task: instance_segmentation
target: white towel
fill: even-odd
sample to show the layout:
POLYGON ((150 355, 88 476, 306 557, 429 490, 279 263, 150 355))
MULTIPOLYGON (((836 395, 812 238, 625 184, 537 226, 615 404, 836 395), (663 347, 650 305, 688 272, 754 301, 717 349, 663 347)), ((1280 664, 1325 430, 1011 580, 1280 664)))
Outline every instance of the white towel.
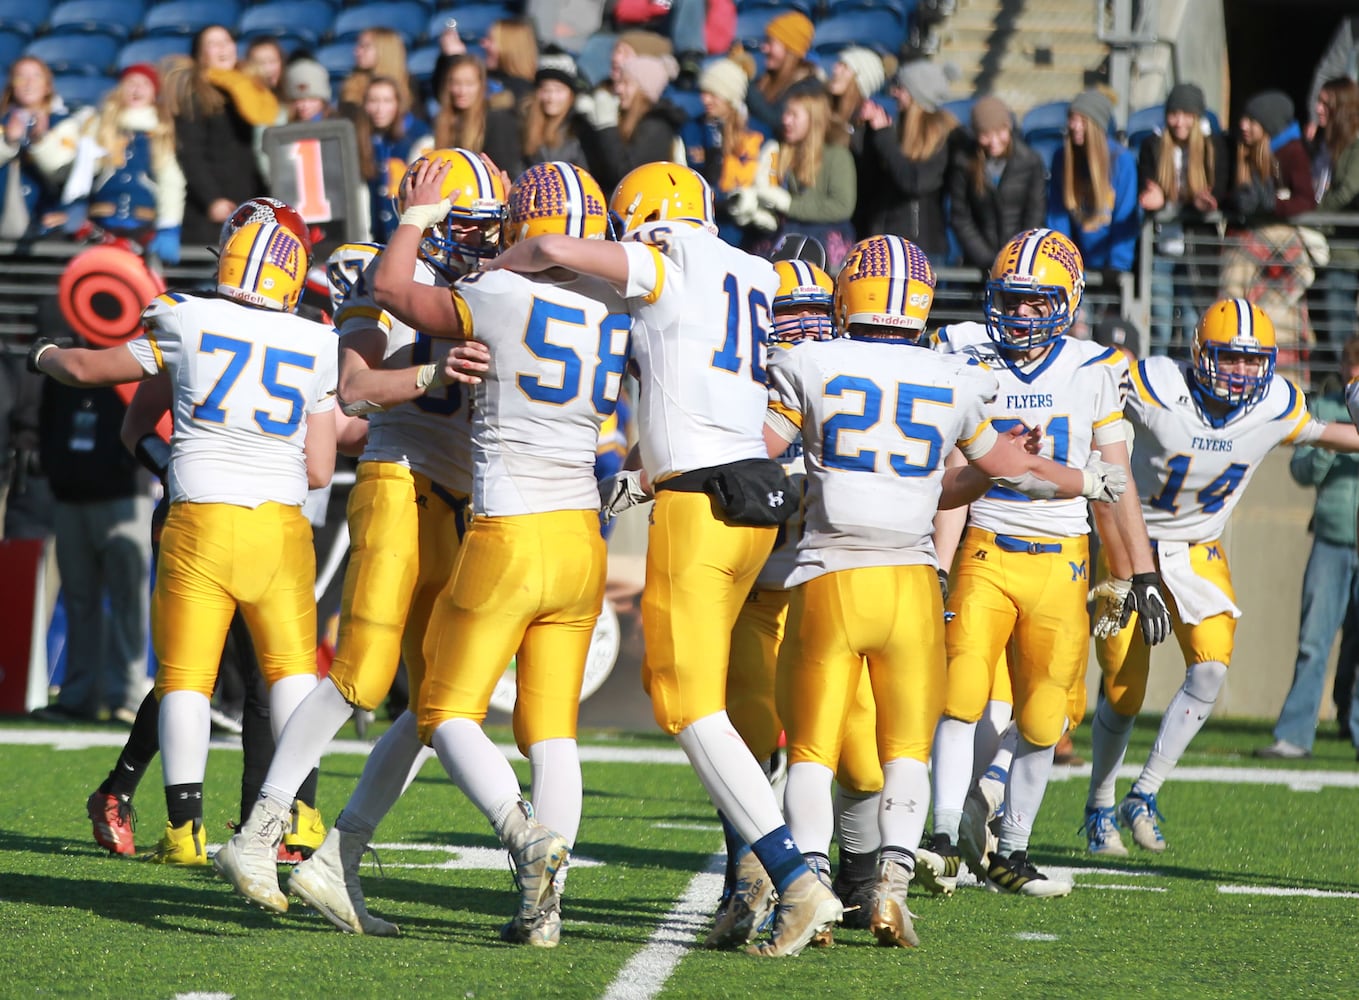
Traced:
POLYGON ((1190 558, 1190 547, 1188 543, 1160 541, 1157 546, 1161 579, 1166 585, 1175 601, 1181 622, 1192 625, 1212 616, 1225 613, 1235 618, 1241 617, 1242 612, 1218 586, 1194 572, 1190 558))

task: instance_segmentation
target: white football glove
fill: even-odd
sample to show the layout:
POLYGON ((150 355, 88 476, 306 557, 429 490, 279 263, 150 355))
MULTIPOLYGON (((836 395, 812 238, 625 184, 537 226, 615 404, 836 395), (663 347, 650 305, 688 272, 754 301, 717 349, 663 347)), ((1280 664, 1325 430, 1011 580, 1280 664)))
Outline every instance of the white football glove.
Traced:
POLYGON ((1094 613, 1095 617, 1092 633, 1098 639, 1112 638, 1120 632, 1124 622, 1123 612, 1125 603, 1131 588, 1131 580, 1127 580, 1109 577, 1105 579, 1089 591, 1088 600, 1095 603, 1094 613))
POLYGON ((1126 489, 1128 481, 1126 469, 1121 465, 1103 462, 1100 451, 1093 449, 1083 471, 1084 483, 1082 494, 1086 498, 1097 502, 1110 503, 1117 502, 1126 489))
POLYGON ((607 90, 601 89, 589 94, 584 94, 576 99, 575 110, 584 116, 591 126, 598 132, 618 125, 620 108, 618 98, 607 90))
POLYGON ((606 524, 626 509, 653 498, 643 487, 641 483, 642 472, 638 470, 630 470, 617 473, 600 481, 599 490, 601 501, 601 513, 606 524))
POLYGON ((1017 476, 1003 477, 993 477, 992 481, 997 484, 1014 490, 1032 499, 1048 500, 1056 498, 1058 490, 1057 484, 1043 478, 1032 472, 1025 472, 1017 476))
POLYGON ((445 219, 451 209, 451 202, 447 197, 436 204, 414 205, 407 207, 400 217, 399 224, 404 225, 414 225, 422 231, 428 230, 445 219))
POLYGON ((754 189, 749 187, 744 187, 733 190, 727 197, 726 205, 728 213, 737 224, 743 226, 750 225, 756 213, 759 209, 758 198, 754 189))

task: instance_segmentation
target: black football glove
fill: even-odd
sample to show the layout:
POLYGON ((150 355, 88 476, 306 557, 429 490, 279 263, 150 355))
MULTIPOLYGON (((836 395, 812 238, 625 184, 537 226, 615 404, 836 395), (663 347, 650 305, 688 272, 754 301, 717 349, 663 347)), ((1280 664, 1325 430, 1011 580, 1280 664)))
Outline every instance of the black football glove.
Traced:
POLYGON ((1124 604, 1120 628, 1128 623, 1134 611, 1138 614, 1142 637, 1147 646, 1154 646, 1166 640, 1172 634, 1172 624, 1168 605, 1162 592, 1160 580, 1156 573, 1143 573, 1132 576, 1130 590, 1124 604))

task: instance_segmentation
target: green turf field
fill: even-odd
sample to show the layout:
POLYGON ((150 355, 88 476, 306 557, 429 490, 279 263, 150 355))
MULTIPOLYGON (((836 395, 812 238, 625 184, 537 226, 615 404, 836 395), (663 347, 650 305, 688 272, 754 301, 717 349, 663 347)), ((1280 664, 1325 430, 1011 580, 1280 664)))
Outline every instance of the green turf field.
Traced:
MULTIPOLYGON (((565 900, 562 945, 552 952, 503 945, 496 933, 516 902, 511 879, 487 825, 431 762, 378 833, 383 871, 364 863, 369 908, 403 927, 399 940, 344 936, 300 904, 281 918, 250 908, 207 870, 183 870, 110 859, 91 841, 83 800, 111 767, 125 731, 99 727, 58 731, 29 722, 0 723, 0 754, 6 786, 0 832, 0 996, 363 998, 411 995, 464 998, 893 997, 1338 997, 1355 995, 1355 948, 1359 919, 1359 769, 1351 749, 1323 728, 1313 761, 1256 763, 1249 751, 1270 741, 1267 724, 1210 723, 1160 797, 1170 849, 1159 858, 1136 850, 1122 863, 1087 861, 1078 831, 1085 791, 1084 770, 1058 769, 1035 832, 1032 854, 1041 867, 1074 869, 1076 889, 1068 899, 1003 899, 973 886, 948 899, 911 896, 922 948, 913 952, 876 947, 867 931, 837 931, 835 947, 777 961, 697 949, 721 881, 711 873, 722 838, 701 789, 671 741, 657 736, 588 735, 584 820, 565 900)), ((240 750, 223 746, 210 756, 206 815, 211 845, 228 837, 239 787, 240 750)), ((362 756, 335 753, 324 760, 319 807, 331 819, 361 772, 362 756)), ((138 796, 138 847, 152 847, 165 823, 158 764, 138 796)), ((1129 759, 1140 764, 1153 737, 1155 719, 1141 719, 1129 759)), ((1088 755, 1088 729, 1081 730, 1076 747, 1088 755)))

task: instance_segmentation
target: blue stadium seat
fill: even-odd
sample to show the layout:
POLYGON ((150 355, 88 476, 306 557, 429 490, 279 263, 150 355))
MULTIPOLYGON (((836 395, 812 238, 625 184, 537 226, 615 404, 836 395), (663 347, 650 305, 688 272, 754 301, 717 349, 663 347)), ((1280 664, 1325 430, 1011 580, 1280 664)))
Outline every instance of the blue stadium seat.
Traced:
POLYGON ((748 50, 756 50, 764 38, 765 28, 769 21, 786 11, 776 7, 759 7, 738 12, 734 41, 742 43, 748 50))
POLYGON ((48 29, 50 33, 63 35, 84 33, 113 35, 121 39, 130 37, 140 24, 144 13, 143 0, 65 0, 51 11, 48 20, 48 29))
POLYGON ((810 17, 814 17, 818 6, 818 0, 737 0, 736 6, 739 14, 749 10, 754 10, 764 8, 776 8, 779 14, 788 10, 797 10, 810 17))
POLYGON ((1043 136, 1055 133, 1059 136, 1065 132, 1069 101, 1055 101, 1036 106, 1025 113, 1021 121, 1021 128, 1027 142, 1030 136, 1043 136))
POLYGON ((162 35, 138 39, 124 45, 119 52, 117 58, 117 67, 120 71, 130 65, 144 63, 155 65, 168 55, 189 55, 191 40, 189 35, 162 35))
POLYGON ((918 0, 823 0, 827 17, 837 16, 854 11, 871 10, 889 10, 896 13, 903 23, 909 20, 918 5, 918 0))
POLYGON ((64 36, 44 36, 30 43, 24 53, 40 59, 46 63, 54 74, 67 74, 102 75, 113 69, 121 40, 110 35, 85 34, 64 36))
POLYGON ((857 11, 827 18, 816 25, 813 47, 819 55, 828 56, 851 44, 864 45, 881 52, 896 54, 905 40, 905 24, 894 11, 876 10, 857 11))
POLYGON ((151 6, 141 23, 145 36, 181 34, 191 36, 204 27, 216 24, 234 26, 240 18, 240 5, 234 0, 171 0, 151 6))
MULTIPOLYGON (((325 68, 333 80, 345 78, 355 68, 353 55, 354 45, 352 40, 342 42, 336 42, 322 46, 313 52, 313 58, 325 68)), ((408 57, 408 70, 410 70, 410 60, 413 56, 408 57)))
POLYGON ((417 49, 409 54, 407 60, 407 68, 410 75, 417 80, 423 83, 428 82, 431 77, 441 52, 438 44, 432 44, 417 49))
POLYGON ((976 97, 970 97, 945 102, 940 106, 942 110, 949 111, 967 129, 971 130, 971 110, 977 99, 976 97))
POLYGON ((118 81, 114 77, 101 75, 96 76, 67 74, 54 77, 54 88, 68 108, 74 109, 86 106, 97 106, 106 94, 117 86, 118 81))
POLYGON ((683 90, 672 87, 668 87, 663 94, 663 98, 686 113, 690 119, 701 119, 704 113, 704 108, 700 92, 693 90, 683 90))
POLYGON ((331 29, 334 41, 354 41, 363 30, 384 26, 401 34, 408 48, 423 36, 429 16, 428 8, 414 0, 399 0, 399 2, 372 2, 342 10, 335 19, 331 29))
POLYGON ((1051 176, 1053 164, 1058 151, 1063 148, 1064 138, 1061 133, 1041 132, 1032 136, 1025 134, 1025 142, 1043 159, 1046 175, 1051 176))
POLYGON ((1164 105, 1156 105, 1134 111, 1129 117, 1126 130, 1128 148, 1134 152, 1138 150, 1142 142, 1162 127, 1164 123, 1164 105))
POLYGON ((446 20, 453 17, 457 20, 459 35, 466 42, 478 42, 484 38, 491 24, 497 20, 510 18, 515 15, 505 5, 488 3, 473 3, 460 6, 448 7, 441 7, 429 17, 425 33, 431 41, 436 41, 443 31, 446 20))
POLYGON ((52 0, 0 0, 0 29, 10 30, 31 37, 45 26, 52 7, 52 0))
POLYGON ((237 26, 238 39, 244 41, 260 36, 291 37, 299 40, 309 47, 315 47, 321 38, 328 33, 334 14, 332 7, 324 0, 277 0, 248 8, 242 14, 237 26))
POLYGON ((8 67, 19 57, 29 40, 28 34, 14 31, 0 29, 0 66, 8 67))

